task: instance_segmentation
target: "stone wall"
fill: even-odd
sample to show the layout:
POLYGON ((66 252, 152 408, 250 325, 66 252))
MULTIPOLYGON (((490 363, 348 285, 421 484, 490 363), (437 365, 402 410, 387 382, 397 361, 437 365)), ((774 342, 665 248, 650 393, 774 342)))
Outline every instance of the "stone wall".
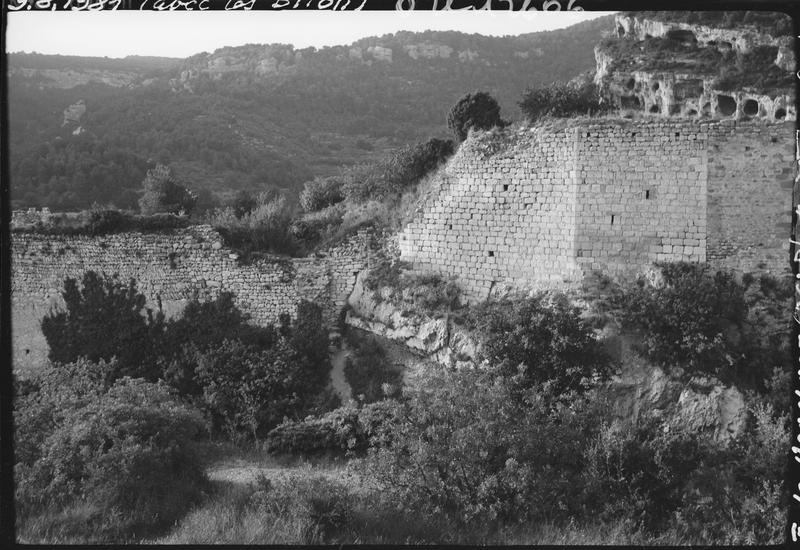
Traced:
POLYGON ((575 144, 574 131, 554 133, 533 127, 508 136, 509 142, 500 144, 504 150, 492 154, 491 148, 497 144, 491 135, 474 137, 465 143, 446 167, 435 193, 401 233, 399 241, 401 258, 413 262, 414 269, 458 275, 460 285, 471 300, 486 299, 496 286, 522 287, 535 282, 557 287, 580 275, 575 260, 575 201, 576 189, 574 173, 575 144))
POLYGON ((633 275, 655 261, 707 261, 717 266, 745 270, 785 271, 787 267, 794 143, 791 123, 741 122, 701 123, 690 121, 637 122, 609 119, 593 121, 577 120, 556 127, 521 129, 510 132, 472 135, 461 147, 400 237, 400 256, 418 270, 457 276, 469 301, 479 300, 504 287, 524 289, 549 288, 572 285, 593 270, 620 275, 633 275))
POLYGON ((97 237, 16 233, 12 234, 12 326, 15 369, 32 368, 47 356, 47 346, 40 329, 41 318, 53 307, 62 304, 61 294, 64 277, 80 279, 85 271, 92 270, 118 275, 122 280, 137 279, 139 289, 148 299, 148 306, 155 308, 159 302, 168 316, 179 314, 187 302, 194 297, 203 300, 213 299, 222 291, 233 292, 238 307, 251 316, 251 323, 264 325, 275 322, 281 313, 295 314, 298 302, 305 299, 322 305, 328 324, 336 321, 354 283, 357 272, 365 267, 368 255, 368 236, 362 233, 343 244, 315 257, 294 259, 269 256, 243 266, 235 252, 223 246, 221 236, 209 226, 194 226, 162 233, 120 233, 97 237))
POLYGON ((576 259, 584 269, 619 274, 641 269, 656 261, 706 261, 705 225, 706 221, 706 132, 697 125, 668 123, 646 124, 592 125, 580 129, 577 138, 578 189, 576 209, 576 259))
POLYGON ((716 265, 750 271, 764 269, 784 271, 789 269, 789 237, 791 233, 792 205, 792 189, 795 173, 794 161, 795 157, 794 124, 785 123, 769 125, 721 124, 709 127, 708 172, 708 260, 716 265))

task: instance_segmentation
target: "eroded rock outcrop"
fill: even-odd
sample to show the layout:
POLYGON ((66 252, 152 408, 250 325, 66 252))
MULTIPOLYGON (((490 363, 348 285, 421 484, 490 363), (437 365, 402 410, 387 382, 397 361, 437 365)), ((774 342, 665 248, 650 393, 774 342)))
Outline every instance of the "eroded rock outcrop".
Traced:
POLYGON ((646 116, 718 119, 760 119, 777 122, 797 119, 792 85, 774 85, 775 81, 789 82, 788 78, 776 79, 774 73, 784 71, 787 77, 794 71, 795 62, 791 36, 774 37, 755 28, 723 29, 680 22, 658 21, 618 14, 615 19, 615 40, 599 45, 595 48, 596 71, 595 78, 603 96, 618 108, 624 116, 631 118, 646 116), (719 79, 720 64, 710 63, 703 52, 711 49, 722 63, 735 64, 734 60, 753 51, 759 47, 761 56, 771 48, 776 53, 771 74, 772 84, 756 87, 743 85, 737 90, 729 81, 725 86, 719 79), (669 53, 669 62, 656 60, 661 51, 648 51, 646 47, 657 39, 665 39, 674 48, 669 53), (624 42, 626 55, 609 51, 624 42))
MULTIPOLYGON (((597 336, 606 344, 620 370, 600 391, 611 401, 615 417, 624 420, 633 420, 646 412, 658 415, 666 420, 667 429, 687 427, 695 431, 709 433, 719 441, 724 441, 740 433, 744 426, 746 409, 743 395, 737 388, 724 386, 717 382, 701 379, 683 383, 667 375, 662 369, 647 362, 634 351, 633 343, 612 324, 597 336)), ((353 291, 348 300, 350 308, 344 322, 348 325, 407 346, 419 356, 420 360, 408 365, 411 370, 419 369, 422 362, 433 362, 452 368, 481 368, 487 366, 480 363, 480 338, 452 322, 447 316, 432 318, 422 313, 405 309, 402 304, 393 302, 393 289, 386 287, 373 291, 366 289, 363 283, 366 272, 362 272, 357 278, 353 291)))

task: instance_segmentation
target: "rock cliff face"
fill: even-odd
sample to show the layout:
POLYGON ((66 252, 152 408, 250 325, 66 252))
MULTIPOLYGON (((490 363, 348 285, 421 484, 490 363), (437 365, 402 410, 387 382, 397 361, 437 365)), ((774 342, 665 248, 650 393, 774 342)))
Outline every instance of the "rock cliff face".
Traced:
POLYGON ((64 111, 64 118, 62 126, 65 126, 72 123, 77 124, 86 111, 86 106, 84 100, 78 100, 77 102, 67 107, 64 111))
MULTIPOLYGON (((745 424, 745 406, 743 394, 736 387, 726 387, 709 380, 695 380, 689 385, 673 380, 659 368, 649 364, 633 351, 632 341, 611 324, 599 336, 605 343, 620 368, 618 372, 602 390, 610 399, 617 417, 623 419, 634 419, 647 410, 668 419, 667 426, 690 426, 693 430, 711 433, 720 442, 740 433, 745 424)), ((392 288, 383 288, 373 293, 363 286, 364 271, 357 277, 354 289, 348 300, 349 308, 345 324, 403 344, 421 356, 421 362, 434 362, 450 368, 481 368, 479 337, 453 323, 447 316, 432 318, 418 312, 405 311, 402 305, 391 302, 392 288)), ((419 368, 415 362, 406 368, 413 369, 419 368)))
POLYGON ((719 64, 734 64, 736 60, 755 51, 775 52, 772 72, 793 73, 795 64, 791 36, 774 37, 753 28, 739 29, 721 29, 678 22, 655 21, 619 14, 615 19, 614 35, 618 45, 624 44, 625 59, 605 42, 595 48, 596 67, 595 80, 604 96, 617 106, 624 115, 630 118, 642 116, 703 118, 708 119, 762 119, 770 121, 796 120, 796 113, 792 87, 783 85, 767 90, 751 86, 742 86, 738 89, 719 86, 719 64), (658 40, 673 47, 668 62, 655 59, 660 53, 656 50, 647 51, 646 46, 658 40), (652 70, 652 65, 663 66, 663 70, 652 70), (708 61, 716 56, 717 62, 708 61))

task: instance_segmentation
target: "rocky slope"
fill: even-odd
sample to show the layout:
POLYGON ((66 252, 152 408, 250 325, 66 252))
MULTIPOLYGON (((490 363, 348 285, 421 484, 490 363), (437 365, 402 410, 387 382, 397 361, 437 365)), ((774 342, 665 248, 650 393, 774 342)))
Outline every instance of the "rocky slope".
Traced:
POLYGON ((595 48, 596 66, 595 81, 604 93, 626 116, 675 116, 699 118, 730 119, 758 118, 771 121, 794 120, 796 116, 793 91, 794 59, 792 37, 787 35, 774 36, 754 25, 736 29, 717 28, 709 25, 666 20, 655 20, 629 14, 615 15, 613 36, 605 39, 595 48))
MULTIPOLYGON (((744 395, 736 387, 723 385, 716 381, 697 378, 687 385, 670 378, 662 369, 647 362, 634 351, 633 341, 611 322, 598 335, 618 365, 618 372, 602 391, 609 398, 618 418, 636 418, 644 410, 653 411, 669 420, 668 424, 674 426, 690 426, 698 432, 709 432, 721 442, 741 433, 746 420, 744 395)), ((446 315, 435 317, 410 309, 406 305, 392 300, 393 290, 387 286, 374 292, 365 288, 363 283, 366 272, 362 272, 357 278, 354 289, 348 300, 347 325, 402 344, 415 352, 420 359, 407 361, 406 368, 411 373, 404 378, 413 384, 414 372, 432 362, 450 368, 480 368, 480 336, 472 333, 455 323, 446 315)))

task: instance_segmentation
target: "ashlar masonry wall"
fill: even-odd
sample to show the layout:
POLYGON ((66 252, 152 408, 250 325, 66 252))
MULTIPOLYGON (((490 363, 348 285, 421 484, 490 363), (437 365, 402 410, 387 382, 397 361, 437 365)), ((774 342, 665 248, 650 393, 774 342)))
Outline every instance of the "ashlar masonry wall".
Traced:
POLYGON ((303 298, 321 305, 328 323, 335 322, 354 284, 357 273, 366 267, 368 252, 368 235, 362 234, 318 257, 298 258, 267 257, 242 265, 233 251, 223 246, 221 236, 209 226, 194 226, 165 233, 118 233, 98 237, 12 233, 12 333, 15 371, 34 367, 46 358, 48 349, 40 328, 41 320, 51 308, 62 304, 61 293, 65 277, 80 279, 87 270, 116 274, 124 281, 135 278, 139 290, 148 298, 148 307, 157 308, 159 302, 168 317, 180 313, 188 301, 195 297, 201 300, 213 299, 223 291, 233 292, 236 305, 251 317, 251 322, 262 326, 276 321, 281 313, 296 314, 296 306, 303 298))
POLYGON ((412 263, 414 269, 456 276, 470 301, 483 300, 500 288, 536 289, 571 286, 592 272, 631 276, 657 261, 693 261, 746 271, 760 270, 781 273, 787 269, 794 145, 791 124, 756 121, 717 122, 673 121, 654 122, 605 119, 567 121, 560 127, 518 129, 511 132, 473 133, 446 167, 439 180, 400 235, 401 258, 412 263))
POLYGON ((708 261, 715 265, 748 271, 767 270, 779 272, 790 269, 789 247, 792 213, 792 191, 795 175, 795 123, 771 124, 734 124, 726 123, 709 127, 708 168, 708 261))
POLYGON ((576 211, 576 259, 585 272, 598 271, 614 274, 624 274, 641 269, 656 261, 706 261, 707 134, 696 124, 654 123, 650 124, 593 125, 579 129, 576 146, 578 189, 576 211))
POLYGON ((470 299, 485 299, 495 287, 521 287, 532 283, 560 286, 581 275, 575 259, 576 200, 574 135, 569 132, 554 134, 538 129, 528 129, 500 138, 503 151, 493 152, 498 143, 492 135, 477 136, 464 143, 445 168, 432 197, 399 235, 400 258, 411 261, 416 270, 441 272, 458 276, 460 285, 470 299))

